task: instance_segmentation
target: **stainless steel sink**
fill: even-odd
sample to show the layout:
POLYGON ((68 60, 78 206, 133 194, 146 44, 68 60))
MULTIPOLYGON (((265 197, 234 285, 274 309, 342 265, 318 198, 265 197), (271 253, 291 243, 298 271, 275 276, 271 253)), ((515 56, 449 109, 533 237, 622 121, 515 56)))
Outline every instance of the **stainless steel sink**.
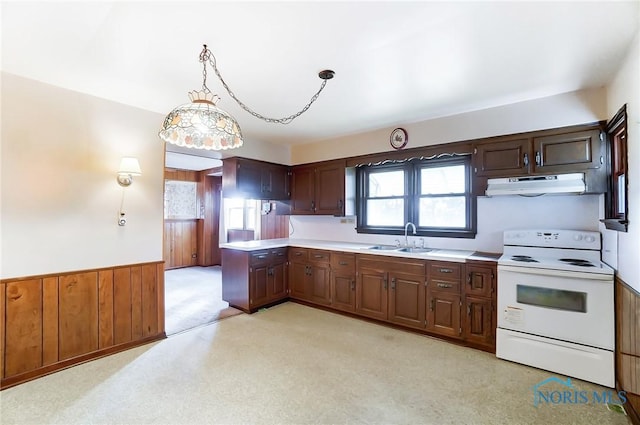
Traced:
POLYGON ((385 245, 375 245, 377 246, 372 246, 367 248, 367 249, 372 250, 396 250, 399 248, 395 246, 385 245))
POLYGON ((403 248, 397 249, 398 252, 417 253, 421 253, 433 251, 429 248, 411 247, 405 247, 403 248))

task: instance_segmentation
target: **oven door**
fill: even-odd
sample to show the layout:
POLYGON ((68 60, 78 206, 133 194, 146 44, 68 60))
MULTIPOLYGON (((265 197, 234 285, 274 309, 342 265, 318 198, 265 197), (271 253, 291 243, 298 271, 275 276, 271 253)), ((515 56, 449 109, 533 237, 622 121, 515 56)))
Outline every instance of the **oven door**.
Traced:
POLYGON ((498 328, 526 333, 610 350, 614 350, 614 310, 613 277, 609 275, 498 265, 498 328))

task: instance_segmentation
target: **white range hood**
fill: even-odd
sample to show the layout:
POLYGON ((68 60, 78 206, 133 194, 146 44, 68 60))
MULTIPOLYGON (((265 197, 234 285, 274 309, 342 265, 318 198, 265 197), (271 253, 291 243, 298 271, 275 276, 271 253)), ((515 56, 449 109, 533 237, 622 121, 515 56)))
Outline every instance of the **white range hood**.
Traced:
POLYGON ((582 173, 573 173, 569 174, 517 177, 488 179, 486 193, 487 196, 511 195, 520 195, 531 196, 545 194, 580 194, 585 192, 586 188, 584 174, 582 173))

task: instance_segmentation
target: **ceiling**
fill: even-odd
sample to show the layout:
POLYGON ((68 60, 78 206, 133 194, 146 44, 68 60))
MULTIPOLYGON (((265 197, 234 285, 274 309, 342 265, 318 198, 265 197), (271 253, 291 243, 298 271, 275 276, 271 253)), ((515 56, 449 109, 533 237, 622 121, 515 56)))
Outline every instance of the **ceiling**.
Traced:
POLYGON ((303 2, 176 2, 2 2, 2 69, 7 72, 164 114, 188 100, 187 92, 202 87, 202 67, 197 58, 205 42, 216 57, 220 72, 238 98, 261 114, 276 118, 290 115, 301 109, 320 86, 318 71, 329 68, 337 73, 310 109, 289 125, 267 124, 248 114, 236 105, 209 68, 208 88, 222 97, 218 105, 236 117, 247 140, 262 140, 290 146, 587 88, 604 86, 610 81, 640 26, 639 1, 627 2, 481 2, 303 2))

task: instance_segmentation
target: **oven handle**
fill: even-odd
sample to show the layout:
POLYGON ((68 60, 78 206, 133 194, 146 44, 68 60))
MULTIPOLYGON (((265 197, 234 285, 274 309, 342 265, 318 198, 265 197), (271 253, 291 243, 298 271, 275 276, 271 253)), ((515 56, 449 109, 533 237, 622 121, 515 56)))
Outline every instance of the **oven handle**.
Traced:
POLYGON ((607 283, 613 283, 613 274, 593 273, 576 271, 554 270, 531 267, 523 267, 498 264, 498 283, 500 283, 500 271, 506 271, 519 274, 527 274, 570 278, 588 280, 599 280, 604 281, 607 283))

